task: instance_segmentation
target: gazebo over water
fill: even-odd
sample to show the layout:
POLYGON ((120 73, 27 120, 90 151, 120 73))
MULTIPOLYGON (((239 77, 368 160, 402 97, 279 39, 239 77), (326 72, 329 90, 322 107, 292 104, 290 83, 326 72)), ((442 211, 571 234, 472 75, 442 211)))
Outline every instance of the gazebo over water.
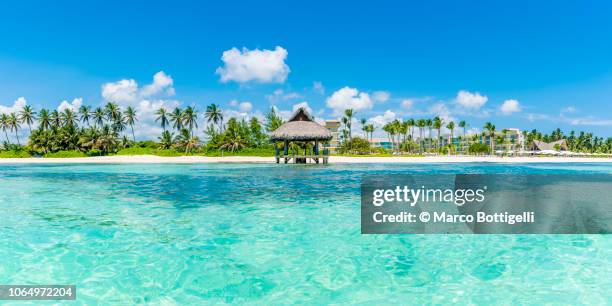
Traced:
POLYGON ((278 164, 282 158, 286 164, 293 159, 293 163, 307 163, 308 159, 312 160, 316 163, 322 162, 327 163, 329 157, 325 149, 322 155, 319 148, 321 141, 328 141, 332 139, 332 134, 328 129, 317 123, 303 106, 296 110, 288 121, 271 133, 270 137, 274 144, 275 150, 275 159, 278 164), (283 141, 283 153, 279 152, 277 143, 283 141), (301 147, 292 146, 290 155, 290 143, 298 143, 301 147))

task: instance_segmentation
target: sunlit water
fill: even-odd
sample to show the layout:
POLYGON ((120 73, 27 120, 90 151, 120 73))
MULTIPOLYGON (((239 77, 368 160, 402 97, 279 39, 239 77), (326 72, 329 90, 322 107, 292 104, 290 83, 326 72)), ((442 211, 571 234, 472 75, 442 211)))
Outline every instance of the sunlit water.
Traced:
POLYGON ((375 173, 556 173, 587 172, 612 173, 612 164, 567 164, 495 165, 460 164, 446 165, 338 165, 320 166, 235 164, 231 165, 36 165, 0 166, 0 284, 77 284, 79 303, 128 304, 141 303, 168 304, 256 303, 271 304, 280 302, 316 304, 360 302, 367 304, 393 303, 410 304, 422 302, 444 303, 569 304, 606 304, 612 299, 612 235, 360 235, 359 186, 361 175, 375 173))

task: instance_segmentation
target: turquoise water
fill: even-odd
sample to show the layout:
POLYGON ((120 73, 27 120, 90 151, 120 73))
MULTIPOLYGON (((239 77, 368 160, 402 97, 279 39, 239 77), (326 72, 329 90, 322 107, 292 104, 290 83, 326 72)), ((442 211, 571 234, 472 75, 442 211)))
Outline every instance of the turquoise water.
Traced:
POLYGON ((556 304, 604 304, 612 301, 612 236, 580 235, 360 235, 359 186, 361 175, 375 173, 562 173, 585 172, 612 173, 612 164, 570 164, 490 165, 464 164, 298 166, 294 165, 219 164, 211 165, 0 165, 0 284, 77 284, 79 303, 127 304, 142 303, 178 305, 193 304, 236 303, 276 304, 280 301, 311 304, 346 303, 368 304, 433 302, 439 304, 453 303, 556 304))

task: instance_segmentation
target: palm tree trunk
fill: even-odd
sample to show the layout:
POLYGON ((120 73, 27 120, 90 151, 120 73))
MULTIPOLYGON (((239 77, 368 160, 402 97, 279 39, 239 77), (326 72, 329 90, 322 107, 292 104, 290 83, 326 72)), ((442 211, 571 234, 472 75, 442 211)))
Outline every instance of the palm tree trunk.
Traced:
POLYGON ((131 123, 130 125, 133 137, 133 141, 135 142, 135 136, 133 126, 131 123))
POLYGON ((17 130, 15 130, 15 134, 17 139, 18 145, 21 146, 20 143, 20 141, 18 135, 17 130))
POLYGON ((8 139, 8 134, 5 128, 4 130, 6 138, 8 144, 10 144, 9 137, 8 139))

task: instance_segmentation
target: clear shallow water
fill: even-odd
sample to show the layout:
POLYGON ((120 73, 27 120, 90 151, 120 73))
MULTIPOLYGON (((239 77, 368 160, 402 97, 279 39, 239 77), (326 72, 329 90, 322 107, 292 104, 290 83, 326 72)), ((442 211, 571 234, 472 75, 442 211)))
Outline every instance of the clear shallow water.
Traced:
POLYGON ((79 303, 90 304, 103 299, 104 303, 123 304, 143 303, 166 304, 252 303, 265 304, 282 301, 316 304, 360 302, 364 304, 433 302, 529 304, 604 304, 612 301, 612 236, 586 235, 360 235, 359 192, 360 176, 372 173, 561 173, 585 172, 612 173, 612 164, 553 164, 505 165, 501 164, 341 165, 319 166, 228 164, 224 165, 34 165, 0 166, 0 284, 77 284, 79 303))

